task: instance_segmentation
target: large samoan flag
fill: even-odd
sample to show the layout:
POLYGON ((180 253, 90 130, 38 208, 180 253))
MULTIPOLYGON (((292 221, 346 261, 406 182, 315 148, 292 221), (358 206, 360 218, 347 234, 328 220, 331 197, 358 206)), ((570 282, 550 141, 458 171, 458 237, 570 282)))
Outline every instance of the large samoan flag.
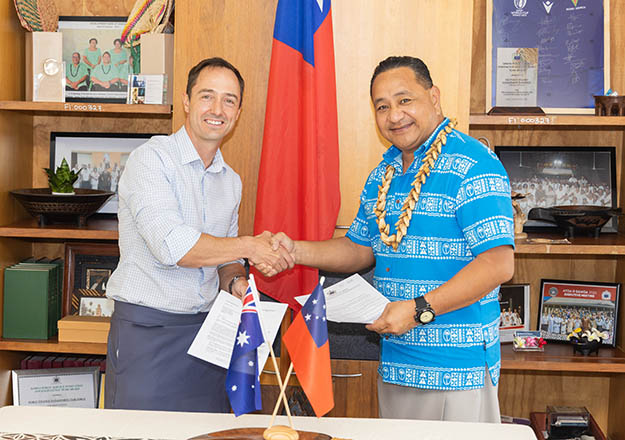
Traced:
POLYGON ((262 409, 257 348, 263 344, 264 340, 259 320, 257 306, 251 288, 248 286, 243 302, 239 326, 226 379, 226 389, 232 409, 236 416, 262 409))
POLYGON ((290 356, 298 379, 311 404, 317 417, 321 417, 331 410, 334 406, 329 346, 326 315, 326 307, 324 293, 319 283, 291 324, 284 336, 283 340, 290 356))
MULTIPOLYGON (((276 13, 263 142, 258 185, 254 230, 255 234, 268 230, 272 232, 282 231, 295 240, 322 240, 332 238, 340 205, 338 132, 331 6, 330 0, 279 0, 276 13)), ((318 270, 297 265, 294 270, 288 271, 270 279, 255 271, 258 289, 297 310, 301 307, 293 298, 301 293, 310 291, 318 281, 318 270)))

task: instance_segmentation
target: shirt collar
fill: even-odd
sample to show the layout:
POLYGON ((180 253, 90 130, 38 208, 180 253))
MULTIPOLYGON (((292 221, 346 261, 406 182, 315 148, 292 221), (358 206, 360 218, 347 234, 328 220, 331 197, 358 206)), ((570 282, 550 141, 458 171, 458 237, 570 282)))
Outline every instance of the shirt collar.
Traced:
MULTIPOLYGON (((393 145, 383 154, 383 160, 394 167, 396 171, 403 172, 403 166, 401 154, 401 150, 393 145)), ((430 145, 441 130, 449 123, 449 119, 445 118, 435 129, 428 138, 414 153, 415 159, 419 157, 430 145)), ((416 165, 416 160, 411 164, 411 168, 416 165)))
MULTIPOLYGON (((181 164, 187 164, 195 161, 199 161, 203 164, 202 160, 198 153, 189 136, 184 125, 174 134, 179 154, 181 164)), ((220 172, 225 166, 225 162, 220 149, 218 149, 210 166, 205 171, 216 173, 220 172)))

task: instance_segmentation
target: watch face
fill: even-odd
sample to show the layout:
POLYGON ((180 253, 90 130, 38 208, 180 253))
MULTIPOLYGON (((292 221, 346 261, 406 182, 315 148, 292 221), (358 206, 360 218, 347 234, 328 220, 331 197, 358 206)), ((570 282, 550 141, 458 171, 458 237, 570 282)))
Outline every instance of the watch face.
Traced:
POLYGON ((434 315, 431 311, 427 310, 425 310, 420 314, 419 319, 421 323, 426 324, 432 321, 434 317, 434 315))

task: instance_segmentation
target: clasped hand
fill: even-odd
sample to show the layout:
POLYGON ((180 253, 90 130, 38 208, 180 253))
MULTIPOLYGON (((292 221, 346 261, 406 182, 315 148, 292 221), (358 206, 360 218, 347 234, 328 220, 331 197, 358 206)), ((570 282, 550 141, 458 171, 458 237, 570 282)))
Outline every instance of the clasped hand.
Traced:
POLYGON ((295 259, 293 253, 294 248, 293 243, 284 233, 275 234, 265 231, 253 238, 253 253, 248 259, 249 263, 266 276, 271 277, 287 269, 293 268, 295 264, 295 259))

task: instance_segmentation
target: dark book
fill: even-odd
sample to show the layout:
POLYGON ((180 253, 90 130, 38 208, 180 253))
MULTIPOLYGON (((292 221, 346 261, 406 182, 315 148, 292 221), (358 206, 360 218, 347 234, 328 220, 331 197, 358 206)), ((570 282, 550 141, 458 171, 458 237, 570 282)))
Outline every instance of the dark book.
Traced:
POLYGON ((27 369, 41 369, 42 367, 43 362, 46 357, 47 356, 39 355, 35 355, 30 358, 27 363, 27 369))
POLYGON ((45 358, 42 364, 42 368, 47 369, 48 369, 52 368, 53 362, 56 357, 57 356, 53 355, 45 358))
POLYGON ((62 367, 67 368, 75 367, 76 357, 68 357, 64 360, 63 365, 64 366, 62 367))
POLYGON ((84 357, 77 357, 74 363, 74 367, 82 367, 86 366, 84 362, 88 359, 84 357))
POLYGON ((68 358, 64 356, 59 356, 55 358, 52 363, 52 368, 62 368, 63 366, 64 361, 68 358))
POLYGON ((20 369, 27 369, 27 364, 28 360, 33 356, 31 355, 22 359, 20 363, 20 369))

